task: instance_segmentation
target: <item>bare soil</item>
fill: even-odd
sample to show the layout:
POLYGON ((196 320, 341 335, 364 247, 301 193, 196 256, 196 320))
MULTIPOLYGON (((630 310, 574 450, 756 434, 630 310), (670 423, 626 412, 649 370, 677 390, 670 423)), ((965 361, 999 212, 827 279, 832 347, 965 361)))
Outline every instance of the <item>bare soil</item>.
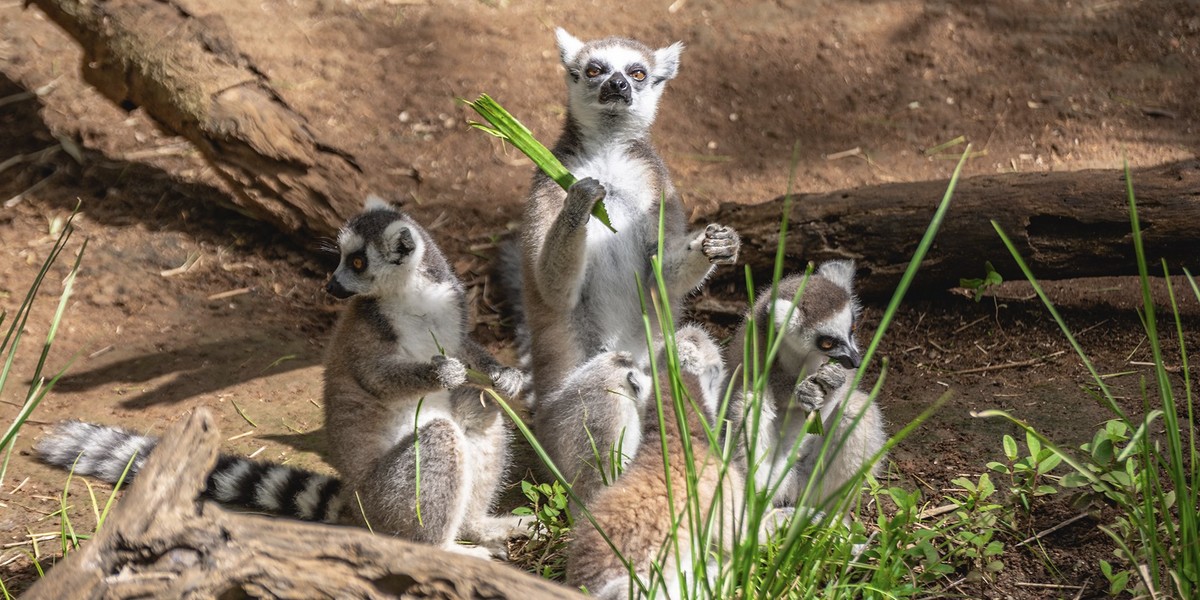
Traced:
MULTIPOLYGON (((946 178, 962 146, 935 148, 961 135, 975 146, 965 174, 1109 168, 1196 159, 1200 119, 1200 12, 1194 2, 869 1, 748 3, 688 0, 646 6, 603 0, 585 3, 385 0, 186 0, 189 11, 223 16, 239 46, 329 142, 355 154, 376 191, 396 199, 432 230, 471 289, 476 334, 511 361, 512 340, 488 294, 488 271, 496 240, 515 227, 530 174, 529 162, 466 126, 470 115, 455 100, 489 92, 549 143, 563 119, 563 86, 551 29, 561 24, 583 39, 619 33, 660 47, 680 39, 687 44, 679 77, 667 87, 655 132, 656 142, 697 218, 724 201, 759 202, 784 194, 794 159, 796 191, 825 191, 885 182, 946 178)), ((64 219, 80 204, 71 254, 87 240, 80 276, 46 366, 67 372, 24 430, 0 487, 0 581, 20 591, 36 576, 30 556, 48 566, 59 549, 57 517, 65 476, 33 462, 27 452, 45 424, 75 417, 159 433, 196 405, 212 408, 233 452, 322 469, 321 352, 338 307, 320 289, 334 262, 315 239, 297 244, 229 210, 223 186, 185 143, 159 132, 138 110, 128 114, 104 101, 78 78, 78 48, 36 11, 9 1, 0 6, 0 265, 0 309, 16 310, 64 219)), ((1003 421, 972 418, 971 411, 1003 408, 1071 447, 1089 438, 1108 416, 1084 388, 1090 378, 1044 310, 1019 294, 978 303, 936 290, 921 290, 923 299, 904 304, 878 352, 889 361, 881 405, 896 430, 946 393, 950 401, 889 457, 895 482, 936 498, 955 476, 982 473, 986 461, 1001 459, 1000 436, 1017 431, 1003 421)), ((1140 412, 1150 356, 1129 279, 1061 281, 1053 286, 1071 327, 1130 411, 1140 412)), ((1043 538, 1041 548, 1008 551, 1003 572, 992 580, 964 582, 948 593, 987 598, 1099 597, 1106 587, 1096 560, 1111 557, 1100 515, 1084 518, 1043 538)), ((69 262, 54 267, 25 328, 24 348, 0 400, 0 424, 17 414, 69 262)), ((727 333, 737 319, 727 310, 745 295, 705 296, 694 316, 727 333)), ((1006 541, 1009 545, 1078 514, 1064 502, 1051 502, 1006 541)), ((86 490, 76 480, 68 512, 80 533, 95 526, 86 490)), ((1196 298, 1182 304, 1190 347, 1198 349, 1196 298)), ((883 306, 867 306, 865 336, 878 326, 883 306)))

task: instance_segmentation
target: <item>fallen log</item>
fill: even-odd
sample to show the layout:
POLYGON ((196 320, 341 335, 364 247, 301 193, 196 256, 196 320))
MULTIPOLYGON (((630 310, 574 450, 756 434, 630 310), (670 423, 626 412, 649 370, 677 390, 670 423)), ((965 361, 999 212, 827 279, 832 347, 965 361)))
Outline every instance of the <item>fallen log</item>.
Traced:
POLYGON ((456 554, 351 527, 338 527, 232 512, 199 497, 207 474, 216 462, 220 437, 208 411, 202 407, 167 433, 97 535, 63 560, 29 590, 23 598, 52 600, 86 598, 448 598, 517 598, 535 600, 583 597, 572 591, 502 564, 456 554))
MULTIPOLYGON (((940 293, 959 284, 959 278, 983 277, 985 261, 990 261, 1007 281, 1023 277, 989 221, 997 220, 1039 278, 1052 279, 1137 274, 1124 174, 1116 169, 1069 172, 1027 173, 981 176, 960 180, 940 231, 909 293, 940 293)), ((851 257, 858 262, 860 293, 869 296, 891 295, 947 187, 944 181, 889 184, 820 194, 800 194, 793 197, 786 243, 785 271, 802 271, 806 262, 851 257)), ((1194 273, 1200 270, 1200 162, 1187 161, 1134 170, 1132 179, 1148 257, 1157 272, 1159 259, 1165 259, 1174 273, 1187 266, 1194 273)), ((756 205, 722 204, 714 220, 737 228, 743 239, 741 258, 752 269, 756 282, 769 283, 778 241, 784 198, 756 205)), ((721 269, 713 283, 739 289, 745 286, 742 270, 721 269)))
POLYGON ((247 215, 299 236, 328 235, 359 208, 366 192, 360 169, 351 155, 321 142, 303 117, 292 110, 259 70, 238 50, 223 20, 218 15, 196 16, 171 0, 26 0, 39 8, 80 44, 83 50, 82 78, 115 104, 130 110, 139 106, 166 131, 188 139, 228 184, 237 207, 247 215))

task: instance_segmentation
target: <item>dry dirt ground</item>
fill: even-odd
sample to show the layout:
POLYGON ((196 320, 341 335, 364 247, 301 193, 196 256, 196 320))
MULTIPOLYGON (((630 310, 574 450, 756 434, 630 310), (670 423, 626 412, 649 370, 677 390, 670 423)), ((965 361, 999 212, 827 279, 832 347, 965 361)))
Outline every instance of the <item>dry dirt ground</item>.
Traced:
MULTIPOLYGON (((784 193, 794 147, 798 158, 795 189, 814 192, 887 182, 946 178, 958 151, 926 152, 961 135, 981 153, 967 163, 966 174, 1118 167, 1125 156, 1135 167, 1196 158, 1200 137, 1200 9, 1195 2, 876 1, 738 2, 679 0, 673 3, 392 0, 185 0, 193 14, 221 14, 241 48, 328 141, 355 154, 375 190, 401 201, 434 232, 471 288, 477 334, 511 360, 511 335, 487 299, 487 274, 496 239, 513 227, 530 174, 529 164, 465 125, 469 115, 454 99, 489 92, 549 143, 561 123, 563 91, 552 31, 559 24, 586 38, 620 33, 660 46, 682 39, 687 45, 680 74, 665 93, 654 137, 690 207, 700 216, 722 201, 760 202, 784 193)), ((37 11, 8 0, 0 5, 0 233, 0 309, 15 311, 71 208, 82 205, 70 254, 87 241, 81 272, 47 367, 68 372, 22 433, 0 488, 0 581, 20 590, 34 577, 31 555, 48 565, 58 551, 56 512, 65 476, 33 463, 27 452, 46 424, 73 417, 159 432, 193 407, 207 406, 217 415, 228 451, 321 468, 321 351, 338 308, 320 290, 334 260, 318 251, 320 239, 296 243, 219 207, 226 194, 209 169, 180 140, 159 133, 142 113, 117 110, 79 81, 77 47, 37 11)), ((934 497, 960 474, 976 474, 1001 455, 1000 436, 1014 430, 1000 421, 973 419, 971 410, 1008 409, 1067 445, 1082 442, 1108 417, 1083 389, 1087 374, 1044 312, 1029 301, 975 303, 939 290, 919 290, 924 298, 905 303, 880 349, 891 365, 880 402, 896 429, 948 391, 951 401, 889 458, 896 482, 934 497)), ((1088 280, 1059 285, 1068 320, 1095 361, 1130 409, 1139 410, 1148 354, 1128 280, 1088 280)), ((968 597, 1097 597, 1105 586, 1095 563, 1111 551, 1091 516, 1045 537, 1043 549, 1008 552, 1005 569, 995 580, 964 583, 951 592, 968 597)), ((25 330, 25 345, 0 401, 0 423, 7 425, 17 412, 69 260, 51 273, 25 330)), ((1058 524, 1076 513, 1061 503, 1043 507, 1021 535, 1058 524)), ((94 521, 84 488, 76 481, 69 511, 81 532, 94 521)), ((1195 298, 1185 306, 1192 350, 1198 348, 1195 298)), ((882 302, 867 305, 865 332, 878 325, 882 302)), ((698 313, 725 332, 733 324, 727 315, 698 313)))

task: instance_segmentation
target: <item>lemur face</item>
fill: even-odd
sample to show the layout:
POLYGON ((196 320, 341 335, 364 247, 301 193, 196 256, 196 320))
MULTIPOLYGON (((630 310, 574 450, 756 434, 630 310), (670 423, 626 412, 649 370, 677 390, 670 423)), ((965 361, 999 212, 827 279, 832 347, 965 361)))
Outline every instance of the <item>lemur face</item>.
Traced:
POLYGON ((832 261, 824 264, 810 277, 798 304, 793 310, 791 295, 795 293, 801 278, 794 277, 781 284, 779 297, 771 310, 776 329, 784 338, 784 346, 800 362, 807 373, 812 374, 825 361, 834 360, 847 369, 858 368, 861 363, 861 355, 854 337, 861 308, 853 295, 852 284, 854 270, 853 261, 832 261))
MULTIPOLYGON (((679 43, 654 51, 636 41, 619 38, 610 38, 584 43, 560 28, 556 32, 561 61, 567 72, 567 82, 571 98, 570 106, 577 113, 586 111, 608 118, 632 117, 636 122, 648 127, 653 121, 658 101, 666 82, 676 75, 682 47, 679 43)), ((589 115, 575 114, 577 118, 587 119, 589 115)))
POLYGON ((359 294, 376 295, 403 282, 394 281, 397 277, 407 280, 420 260, 423 248, 419 236, 413 230, 407 217, 377 197, 368 197, 364 211, 349 221, 338 234, 338 243, 341 259, 325 290, 336 298, 343 299, 359 294))

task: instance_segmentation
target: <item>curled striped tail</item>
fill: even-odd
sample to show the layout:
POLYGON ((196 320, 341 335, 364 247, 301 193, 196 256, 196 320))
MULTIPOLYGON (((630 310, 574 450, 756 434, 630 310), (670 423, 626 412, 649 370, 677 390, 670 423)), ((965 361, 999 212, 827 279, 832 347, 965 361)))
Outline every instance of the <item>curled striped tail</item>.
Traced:
MULTIPOLYGON (((340 481, 332 477, 287 466, 250 460, 244 457, 222 454, 207 478, 205 496, 220 503, 310 521, 337 523, 342 504, 340 481)), ((129 466, 124 482, 129 483, 139 471, 159 440, 129 430, 72 420, 62 422, 36 444, 35 451, 43 462, 115 484, 129 466)))

